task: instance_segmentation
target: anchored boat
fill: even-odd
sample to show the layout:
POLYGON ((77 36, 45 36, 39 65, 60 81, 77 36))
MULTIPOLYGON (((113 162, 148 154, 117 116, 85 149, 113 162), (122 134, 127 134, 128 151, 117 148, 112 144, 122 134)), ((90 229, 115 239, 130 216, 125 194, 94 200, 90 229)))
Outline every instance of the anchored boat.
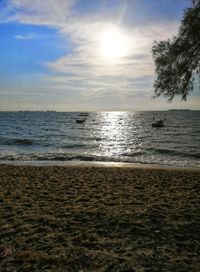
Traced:
POLYGON ((153 123, 152 122, 152 127, 163 127, 164 125, 164 121, 162 119, 157 121, 153 123))

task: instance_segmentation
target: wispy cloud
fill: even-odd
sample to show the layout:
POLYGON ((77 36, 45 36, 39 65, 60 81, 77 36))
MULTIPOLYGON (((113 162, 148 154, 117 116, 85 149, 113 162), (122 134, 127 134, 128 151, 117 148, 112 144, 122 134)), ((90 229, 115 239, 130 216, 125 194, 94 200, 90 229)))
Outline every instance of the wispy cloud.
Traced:
POLYGON ((2 18, 4 14, 4 19, 12 21, 18 21, 22 23, 42 25, 42 24, 49 25, 55 25, 60 24, 65 22, 68 17, 72 7, 75 4, 76 0, 39 0, 33 0, 35 1, 27 0, 10 0, 7 6, 2 12, 2 18))
POLYGON ((35 33, 27 33, 29 34, 20 35, 22 34, 15 35, 14 38, 20 40, 33 40, 41 38, 39 37, 41 36, 35 33))

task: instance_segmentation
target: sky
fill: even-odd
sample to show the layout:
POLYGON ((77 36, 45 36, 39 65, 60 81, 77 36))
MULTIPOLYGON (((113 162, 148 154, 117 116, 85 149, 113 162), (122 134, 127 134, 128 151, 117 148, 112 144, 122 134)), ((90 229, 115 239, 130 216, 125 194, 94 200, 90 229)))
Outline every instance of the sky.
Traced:
POLYGON ((152 99, 154 92, 153 84, 156 77, 154 63, 152 57, 151 49, 154 42, 168 39, 176 35, 185 8, 190 6, 190 0, 71 0, 0 0, 0 110, 45 110, 68 111, 92 111, 113 110, 126 111, 181 109, 200 109, 200 95, 197 86, 185 102, 181 101, 181 97, 175 98, 171 104, 163 97, 152 99))

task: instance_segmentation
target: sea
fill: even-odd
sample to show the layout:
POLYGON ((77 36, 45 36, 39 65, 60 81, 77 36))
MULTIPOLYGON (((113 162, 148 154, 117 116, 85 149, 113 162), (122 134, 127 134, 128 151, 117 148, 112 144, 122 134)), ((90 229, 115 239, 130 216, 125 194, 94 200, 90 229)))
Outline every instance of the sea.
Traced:
POLYGON ((200 168, 200 111, 182 110, 173 110, 169 111, 154 111, 132 112, 56 112, 52 111, 42 112, 20 111, 22 112, 0 112, 0 163, 13 163, 20 162, 25 163, 29 162, 36 163, 49 163, 53 164, 75 162, 101 162, 135 163, 167 166, 200 168), (152 123, 160 119, 165 119, 164 127, 152 127, 152 123))

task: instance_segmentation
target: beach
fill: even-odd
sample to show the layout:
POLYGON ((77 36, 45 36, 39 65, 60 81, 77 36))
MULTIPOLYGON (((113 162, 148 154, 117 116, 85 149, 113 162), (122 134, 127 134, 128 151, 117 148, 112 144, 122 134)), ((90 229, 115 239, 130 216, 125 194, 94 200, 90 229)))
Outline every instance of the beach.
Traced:
POLYGON ((200 218, 199 207, 199 190, 200 170, 144 167, 92 165, 48 166, 7 165, 3 164, 0 167, 0 272, 11 271, 131 271, 139 272, 162 271, 199 271, 200 263, 198 255, 200 248, 200 242, 198 222, 200 218))

